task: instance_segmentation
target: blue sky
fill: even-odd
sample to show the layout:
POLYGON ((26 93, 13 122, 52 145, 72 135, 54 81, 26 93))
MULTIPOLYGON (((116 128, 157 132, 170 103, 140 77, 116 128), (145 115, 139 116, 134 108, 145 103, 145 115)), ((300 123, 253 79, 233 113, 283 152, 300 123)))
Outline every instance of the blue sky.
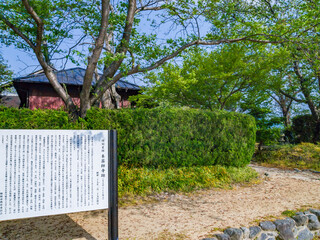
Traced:
MULTIPOLYGON (((13 46, 9 46, 9 47, 1 45, 0 49, 0 53, 1 51, 3 57, 7 62, 10 67, 10 68, 14 73, 14 77, 19 77, 24 76, 37 70, 40 69, 39 63, 38 62, 35 56, 32 52, 28 53, 19 49, 17 49, 13 46)), ((69 68, 76 67, 76 65, 70 62, 68 62, 66 68, 69 68)))
POLYGON ((17 77, 25 75, 33 70, 30 69, 34 68, 34 66, 27 69, 26 70, 27 64, 32 66, 37 64, 37 62, 33 60, 29 55, 24 52, 13 47, 11 47, 1 46, 0 50, 4 59, 5 59, 10 67, 10 68, 14 73, 14 77, 17 77))
MULTIPOLYGON (((13 46, 8 47, 0 44, 0 51, 7 62, 11 69, 14 73, 14 77, 21 77, 40 69, 39 64, 35 56, 32 52, 28 53, 24 52, 23 50, 17 49, 13 46)), ((171 23, 162 24, 160 28, 156 29, 156 31, 150 27, 151 22, 146 20, 147 18, 154 19, 158 21, 162 20, 156 17, 156 13, 148 13, 148 15, 146 11, 146 15, 142 17, 142 21, 140 22, 139 31, 147 33, 154 33, 158 36, 159 42, 164 41, 169 38, 175 38, 181 36, 181 28, 175 27, 169 31, 171 27, 171 23)), ((203 36, 208 32, 210 27, 206 24, 202 23, 200 31, 202 36, 203 36)), ((70 60, 66 65, 67 70, 68 68, 77 67, 70 60)), ((61 63, 53 62, 55 67, 59 70, 63 68, 61 63)), ((129 78, 128 81, 132 82, 139 81, 138 78, 129 78)), ((67 49, 68 49, 67 43, 61 47, 67 49)), ((69 44, 72 46, 76 40, 69 44)), ((85 65, 81 65, 79 66, 85 68, 85 65)), ((81 33, 76 35, 81 35, 81 33)))

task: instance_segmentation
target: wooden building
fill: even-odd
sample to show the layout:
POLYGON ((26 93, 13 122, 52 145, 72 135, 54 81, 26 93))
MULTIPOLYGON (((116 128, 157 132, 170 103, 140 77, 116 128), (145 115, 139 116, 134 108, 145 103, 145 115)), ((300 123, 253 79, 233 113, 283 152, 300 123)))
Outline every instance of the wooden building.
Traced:
MULTIPOLYGON (((64 106, 62 99, 58 95, 50 84, 48 79, 42 71, 39 71, 23 77, 15 78, 13 84, 20 98, 20 107, 26 107, 32 109, 58 109, 64 106)), ((78 106, 80 103, 80 92, 82 88, 83 78, 85 74, 85 69, 79 68, 71 68, 73 69, 62 70, 56 72, 59 83, 64 84, 69 94, 78 106)), ((129 96, 138 94, 140 90, 139 86, 125 81, 119 80, 115 85, 116 92, 120 95, 119 107, 130 107, 131 105, 128 100, 129 96)), ((92 83, 95 84, 95 78, 92 83)))

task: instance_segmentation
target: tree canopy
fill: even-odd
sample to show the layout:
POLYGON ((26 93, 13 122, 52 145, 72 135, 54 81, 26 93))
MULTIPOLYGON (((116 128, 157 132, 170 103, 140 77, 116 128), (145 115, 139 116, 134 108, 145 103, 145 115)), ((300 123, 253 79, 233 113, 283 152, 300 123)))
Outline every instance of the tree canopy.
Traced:
POLYGON ((12 87, 12 74, 13 74, 6 62, 3 58, 1 54, 0 55, 0 96, 2 91, 7 89, 11 87, 12 87))
POLYGON ((309 29, 317 26, 318 1, 306 1, 294 0, 286 1, 280 0, 274 1, 260 0, 252 1, 238 0, 226 1, 192 0, 163 1, 143 0, 113 1, 105 0, 99 1, 31 0, 9 0, 0 3, 0 30, 1 42, 34 53, 39 63, 53 87, 65 103, 68 110, 75 115, 84 117, 87 110, 99 100, 110 86, 122 78, 135 74, 148 72, 157 68, 166 62, 178 56, 183 51, 194 45, 217 45, 245 41, 255 43, 282 43, 303 41, 303 37, 308 34, 309 29), (80 107, 79 111, 69 95, 57 80, 53 66, 56 60, 66 61, 83 62, 86 66, 86 71, 80 96, 80 107), (102 75, 92 88, 93 76, 98 70, 102 71, 102 75))
POLYGON ((145 90, 144 94, 138 97, 140 102, 145 98, 153 98, 160 102, 166 102, 174 106, 186 106, 213 110, 214 109, 239 109, 242 102, 246 102, 252 94, 256 100, 256 94, 262 90, 266 90, 266 86, 271 69, 276 64, 275 61, 282 52, 274 50, 272 52, 263 46, 254 44, 247 45, 243 44, 231 44, 222 46, 210 52, 197 48, 191 50, 183 56, 183 64, 166 64, 157 72, 151 73, 147 76, 151 86, 145 90))

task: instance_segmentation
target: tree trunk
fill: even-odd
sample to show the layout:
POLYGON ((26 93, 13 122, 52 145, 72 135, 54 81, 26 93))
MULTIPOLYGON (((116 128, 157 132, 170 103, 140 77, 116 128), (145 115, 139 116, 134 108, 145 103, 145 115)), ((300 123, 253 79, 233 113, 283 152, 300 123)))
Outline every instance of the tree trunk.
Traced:
POLYGON ((103 95, 101 99, 102 108, 109 109, 119 109, 120 106, 119 105, 121 99, 120 95, 116 92, 115 85, 112 85, 103 95))
POLYGON ((290 118, 290 110, 284 109, 282 109, 283 113, 284 120, 284 124, 286 128, 290 126, 291 123, 290 118))
POLYGON ((79 115, 81 118, 85 118, 88 110, 91 108, 90 102, 89 101, 87 102, 82 102, 81 109, 80 107, 79 115))

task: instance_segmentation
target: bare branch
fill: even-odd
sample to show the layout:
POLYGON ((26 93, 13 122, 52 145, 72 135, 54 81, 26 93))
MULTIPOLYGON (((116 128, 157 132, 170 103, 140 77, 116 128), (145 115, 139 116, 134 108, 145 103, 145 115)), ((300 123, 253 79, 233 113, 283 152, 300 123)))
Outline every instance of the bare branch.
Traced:
POLYGON ((287 107, 289 110, 293 102, 293 99, 289 99, 290 101, 288 105, 287 106, 287 107))
POLYGON ((275 102, 279 104, 277 105, 281 105, 280 101, 274 96, 270 93, 269 96, 275 101, 277 101, 275 102))
MULTIPOLYGON (((70 56, 72 49, 78 46, 82 40, 87 36, 85 35, 83 36, 78 40, 76 44, 69 48, 68 53, 65 57, 68 58, 66 57, 70 56)), ((66 65, 68 61, 68 59, 67 59, 64 65, 63 69, 65 69, 66 65)))
POLYGON ((135 59, 134 55, 132 51, 128 50, 128 51, 130 54, 132 61, 132 69, 136 68, 135 67, 135 59))
POLYGON ((200 40, 200 27, 198 22, 198 18, 194 18, 195 22, 196 22, 197 30, 198 37, 200 40))
POLYGON ((152 1, 147 2, 149 3, 143 4, 141 0, 139 0, 140 6, 140 7, 135 10, 135 14, 136 13, 143 11, 155 11, 164 10, 163 5, 159 6, 157 6, 158 4, 162 2, 162 3, 166 2, 162 0, 152 1))
POLYGON ((269 9, 273 16, 274 14, 275 16, 275 13, 270 2, 266 0, 263 1, 267 4, 267 5, 269 9))
POLYGON ((280 89, 279 92, 289 98, 299 103, 307 103, 307 101, 302 99, 298 99, 295 97, 287 93, 280 89))
POLYGON ((136 9, 135 13, 138 13, 144 11, 157 11, 165 9, 161 6, 157 7, 141 7, 136 9))

